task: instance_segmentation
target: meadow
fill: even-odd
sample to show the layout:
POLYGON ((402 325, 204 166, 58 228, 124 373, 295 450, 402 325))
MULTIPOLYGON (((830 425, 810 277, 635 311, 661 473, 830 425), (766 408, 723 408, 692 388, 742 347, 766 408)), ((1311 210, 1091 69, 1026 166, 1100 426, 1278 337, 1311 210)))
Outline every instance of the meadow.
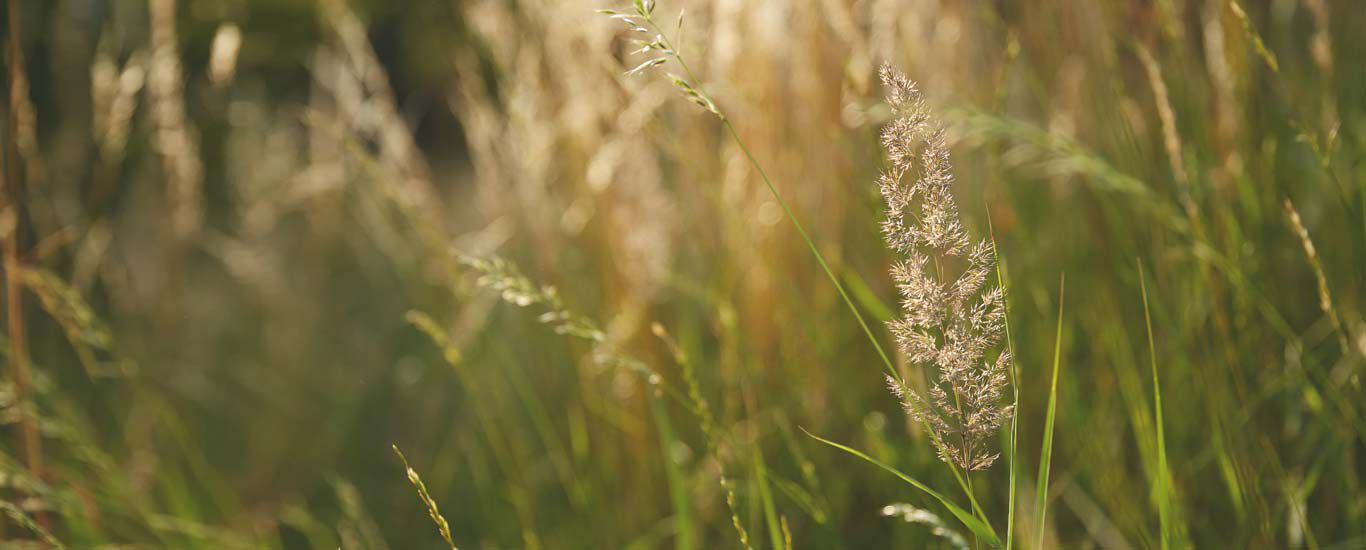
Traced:
POLYGON ((418 0, 8 0, 4 5, 0 225, 5 310, 0 353, 0 546, 7 548, 1027 548, 1366 548, 1366 183, 1366 6, 1355 0, 775 0, 418 0))

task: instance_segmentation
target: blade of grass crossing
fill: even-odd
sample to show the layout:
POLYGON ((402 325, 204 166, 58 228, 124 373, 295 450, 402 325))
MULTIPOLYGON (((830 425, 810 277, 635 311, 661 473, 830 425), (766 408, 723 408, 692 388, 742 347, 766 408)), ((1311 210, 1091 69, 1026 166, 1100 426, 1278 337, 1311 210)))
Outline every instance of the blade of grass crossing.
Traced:
POLYGON ((802 428, 802 431, 815 440, 855 456, 873 464, 894 475, 914 487, 924 492, 937 500, 966 527, 974 533, 981 539, 993 546, 1000 546, 1001 542, 997 534, 989 526, 976 516, 958 506, 941 494, 917 480, 882 462, 862 452, 852 448, 817 436, 802 428))
POLYGON ((901 378, 890 358, 885 352, 857 307, 803 226, 798 220, 783 196, 769 178, 729 120, 723 116, 722 123, 765 183, 767 187, 805 243, 816 260, 838 292, 844 302, 881 358, 887 371, 895 378, 901 378))
POLYGON ((1043 548, 1048 497, 1048 488, 1057 404, 1057 385, 1059 372, 1065 289, 1065 274, 1060 276, 1058 314, 1053 365, 1043 442, 1041 452, 1036 492, 1036 510, 1038 515, 1037 530, 1037 548, 1043 548))
POLYGON ((875 349, 889 374, 900 381, 900 376, 889 356, 883 348, 862 314, 847 291, 792 210, 785 198, 769 177, 729 119, 715 105, 701 85, 701 81, 686 62, 663 29, 653 18, 648 10, 639 10, 639 14, 658 34, 659 39, 672 54, 691 82, 691 91, 703 98, 708 109, 717 115, 723 126, 765 184, 768 190, 805 243, 817 262, 825 273, 875 349))
POLYGON ((872 316, 874 320, 885 322, 892 320, 896 316, 891 307, 881 300, 863 278, 853 271, 845 271, 844 276, 845 284, 853 295, 872 316))

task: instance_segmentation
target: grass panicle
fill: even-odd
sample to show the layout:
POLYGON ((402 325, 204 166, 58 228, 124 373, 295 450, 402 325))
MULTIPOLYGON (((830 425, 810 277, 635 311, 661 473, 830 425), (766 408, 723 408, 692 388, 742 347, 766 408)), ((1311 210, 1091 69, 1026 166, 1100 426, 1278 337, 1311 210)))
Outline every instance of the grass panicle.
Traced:
POLYGON ((1362 441, 1366 439, 1366 286, 1365 94, 1366 10, 1335 0, 1055 0, 1038 10, 1001 2, 738 2, 627 0, 415 2, 398 9, 362 0, 53 2, 9 0, 0 44, 0 276, 6 280, 0 346, 0 548, 162 548, 707 548, 1358 548, 1366 541, 1362 441), (394 442, 423 460, 379 461, 394 442))
POLYGON ((887 65, 880 72, 882 81, 889 91, 888 101, 896 117, 884 127, 881 136, 891 166, 878 177, 879 188, 887 209, 881 228, 889 248, 905 257, 890 269, 901 297, 902 316, 888 323, 902 353, 918 366, 937 369, 925 396, 902 380, 888 376, 887 383, 907 412, 918 422, 926 423, 933 431, 941 458, 969 472, 989 468, 999 455, 990 451, 987 444, 1013 414, 1013 405, 1001 405, 1010 363, 1010 350, 995 351, 1005 325, 1004 295, 999 287, 984 288, 996 264, 991 240, 972 242, 961 223, 953 193, 954 182, 944 130, 934 120, 916 84, 887 65))

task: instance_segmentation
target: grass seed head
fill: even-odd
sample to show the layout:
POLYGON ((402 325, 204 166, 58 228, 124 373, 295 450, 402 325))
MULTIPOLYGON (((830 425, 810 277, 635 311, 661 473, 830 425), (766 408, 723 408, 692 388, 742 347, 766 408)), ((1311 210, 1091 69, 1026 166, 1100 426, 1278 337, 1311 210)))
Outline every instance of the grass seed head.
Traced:
POLYGON ((887 99, 896 116, 880 134, 891 166, 877 178, 887 208, 882 227, 887 246, 905 256, 890 268, 901 298, 902 316, 888 323, 902 353, 918 366, 936 368, 937 372, 923 396, 904 382, 888 376, 888 384, 907 412, 932 430, 942 459, 970 471, 988 468, 999 455, 989 452, 988 439, 1013 415, 1013 407, 1000 404, 1009 366, 1009 353, 1003 350, 990 359, 1004 329, 1004 296, 999 288, 983 288, 996 263, 988 240, 973 244, 960 219, 952 191, 954 182, 944 130, 935 123, 916 83, 889 67, 881 69, 881 79, 890 92, 887 99))

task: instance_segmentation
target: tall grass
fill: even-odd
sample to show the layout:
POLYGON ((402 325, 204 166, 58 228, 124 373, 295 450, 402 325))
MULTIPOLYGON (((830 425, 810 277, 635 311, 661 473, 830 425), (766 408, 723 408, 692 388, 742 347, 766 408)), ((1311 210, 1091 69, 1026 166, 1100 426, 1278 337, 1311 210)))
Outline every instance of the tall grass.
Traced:
POLYGON ((1049 482, 1052 466, 1053 445, 1058 404, 1058 385, 1062 348, 1064 300, 1065 294, 1065 274, 1059 276, 1058 313, 1058 322, 1055 336, 1052 368, 1048 394, 1048 402, 1043 431, 1043 437, 1039 463, 1039 470, 1036 479, 1037 486, 1035 492, 1036 496, 1035 509, 1038 518, 1035 524, 1037 535, 1036 547, 1043 548, 1048 525, 1047 520, 1050 486, 1049 482))
POLYGON ((1156 439, 1157 468, 1153 491, 1159 513, 1161 547, 1168 548, 1173 544, 1173 526, 1174 498, 1167 458, 1162 409, 1161 386, 1158 370, 1151 318, 1149 311, 1146 280, 1141 261, 1138 266, 1141 292, 1144 305, 1144 319, 1148 340, 1148 348, 1153 382, 1155 439, 1156 439))
MULTIPOLYGON (((1013 3, 699 0, 608 6, 590 0, 384 3, 374 0, 83 3, 12 0, 5 5, 0 226, 6 300, 0 381, 0 546, 225 548, 604 547, 648 548, 1141 547, 1354 548, 1366 541, 1361 475, 1366 233, 1364 70, 1366 12, 1348 3, 1202 0, 1013 3), (927 303, 903 292, 916 270, 886 268, 910 253, 884 238, 889 205, 875 181, 887 166, 881 134, 905 114, 887 103, 877 69, 886 63, 919 80, 925 108, 943 117, 932 147, 955 160, 947 194, 970 245, 989 235, 980 256, 923 253, 926 278, 948 286, 977 259, 970 286, 1001 287, 999 337, 970 368, 917 356, 908 339, 941 332, 904 319, 927 303), (879 370, 930 405, 913 419, 874 377, 879 370), (968 396, 976 376, 1001 390, 968 396), (613 7, 633 26, 594 12, 613 7), (1053 287, 1065 271, 1068 302, 1053 287)), ((917 194, 905 226, 925 226, 917 194)), ((912 184, 928 164, 914 146, 912 184)))

